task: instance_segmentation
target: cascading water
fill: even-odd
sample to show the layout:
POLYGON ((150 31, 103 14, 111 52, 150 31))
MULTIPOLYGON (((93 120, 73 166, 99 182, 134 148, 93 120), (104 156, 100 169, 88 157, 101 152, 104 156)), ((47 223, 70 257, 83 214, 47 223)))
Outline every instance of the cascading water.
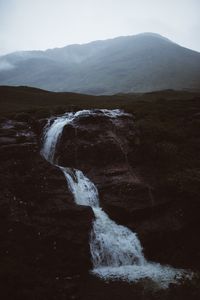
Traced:
MULTIPOLYGON (((95 115, 97 111, 84 110, 74 113, 68 113, 49 122, 44 131, 44 139, 43 146, 41 153, 47 161, 57 166, 63 172, 68 184, 68 186, 74 197, 75 202, 79 205, 84 205, 91 206, 95 215, 95 219, 90 237, 90 248, 93 266, 93 274, 105 279, 119 279, 129 281, 136 281, 143 278, 150 278, 158 283, 163 287, 167 287, 170 282, 172 282, 186 274, 184 270, 179 270, 166 266, 161 266, 160 264, 147 262, 143 254, 141 245, 137 235, 127 228, 117 224, 109 218, 107 214, 103 211, 99 205, 99 200, 98 191, 95 185, 79 170, 67 168, 57 165, 54 161, 56 146, 62 134, 63 128, 66 124, 73 122, 78 116, 86 116, 89 114, 95 115)), ((101 113, 110 118, 116 118, 124 114, 121 110, 100 110, 101 113)))
POLYGON ((87 205, 92 207, 96 219, 93 225, 93 229, 91 233, 91 239, 90 248, 94 267, 97 268, 104 266, 110 266, 117 267, 123 265, 130 265, 134 263, 140 264, 144 264, 145 260, 142 253, 142 249, 139 241, 136 235, 123 226, 118 225, 110 219, 107 215, 99 206, 99 200, 97 188, 95 186, 80 170, 74 170, 74 173, 69 172, 67 168, 61 168, 67 180, 69 188, 74 196, 75 202, 80 205, 87 205))

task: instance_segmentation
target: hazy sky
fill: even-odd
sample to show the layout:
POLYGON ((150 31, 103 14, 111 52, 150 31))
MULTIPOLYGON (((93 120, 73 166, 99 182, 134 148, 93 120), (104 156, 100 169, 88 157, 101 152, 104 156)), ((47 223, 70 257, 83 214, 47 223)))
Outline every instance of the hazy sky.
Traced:
POLYGON ((154 32, 159 33, 186 47, 200 51, 200 0, 0 0, 0 54, 19 50, 42 49, 60 47, 74 43, 84 43, 94 40, 105 39, 123 35, 131 35, 143 32, 154 32))

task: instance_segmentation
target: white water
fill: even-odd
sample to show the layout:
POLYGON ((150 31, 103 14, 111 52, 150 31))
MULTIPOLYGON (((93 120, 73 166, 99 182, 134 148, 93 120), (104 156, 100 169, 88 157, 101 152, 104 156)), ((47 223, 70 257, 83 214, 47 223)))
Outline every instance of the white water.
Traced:
POLYGON ((92 115, 94 116, 98 114, 98 115, 101 114, 111 118, 116 118, 123 115, 129 115, 124 113, 120 110, 119 109, 113 110, 101 109, 103 110, 92 110, 94 111, 87 110, 83 110, 73 113, 66 113, 62 116, 54 119, 52 123, 51 124, 51 119, 49 120, 47 125, 44 130, 44 140, 43 147, 41 151, 41 153, 45 158, 48 161, 53 164, 54 164, 54 158, 55 154, 56 146, 60 139, 64 126, 72 122, 75 118, 83 116, 92 115))
MULTIPOLYGON (((93 274, 105 279, 109 279, 113 280, 118 279, 134 282, 144 278, 149 278, 155 281, 162 287, 167 287, 171 283, 187 274, 184 270, 179 270, 166 266, 161 266, 160 264, 147 262, 143 254, 141 245, 137 235, 127 228, 117 224, 109 218, 107 214, 102 210, 99 204, 99 200, 98 191, 95 185, 79 170, 66 168, 57 165, 62 171, 67 181, 68 186, 74 197, 75 202, 79 205, 84 205, 91 206, 95 216, 95 220, 93 223, 93 227, 90 238, 90 248, 93 266, 93 274)), ((74 113, 69 113, 57 118, 51 124, 51 120, 47 125, 44 132, 44 141, 41 153, 47 160, 53 164, 57 144, 62 134, 63 128, 66 124, 72 123, 77 116, 86 116, 89 114, 95 115, 101 113, 110 118, 116 118, 125 114, 119 110, 107 110, 93 111, 85 110, 74 113)))

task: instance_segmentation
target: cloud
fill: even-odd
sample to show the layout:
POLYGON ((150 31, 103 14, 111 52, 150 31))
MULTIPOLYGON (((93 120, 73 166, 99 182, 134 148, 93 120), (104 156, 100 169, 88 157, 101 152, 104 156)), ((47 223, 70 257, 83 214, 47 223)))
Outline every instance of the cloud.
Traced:
POLYGON ((1 59, 3 60, 0 60, 0 71, 10 70, 14 68, 15 68, 15 66, 5 59, 1 59))
POLYGON ((0 0, 0 54, 18 50, 44 49, 65 46, 68 44, 89 42, 94 40, 105 39, 125 35, 132 35, 147 31, 151 31, 163 35, 179 44, 193 49, 200 50, 200 43, 198 26, 199 20, 200 0, 194 0, 109 0, 8 0, 0 0))

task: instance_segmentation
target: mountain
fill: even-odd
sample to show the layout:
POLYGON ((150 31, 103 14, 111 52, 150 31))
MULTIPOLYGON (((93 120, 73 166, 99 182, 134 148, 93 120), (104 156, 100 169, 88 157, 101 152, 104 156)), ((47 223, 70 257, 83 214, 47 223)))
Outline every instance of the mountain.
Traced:
POLYGON ((60 48, 51 49, 44 51, 27 51, 17 52, 6 55, 0 57, 0 85, 26 85, 45 89, 53 91, 64 91, 94 94, 107 94, 141 92, 147 92, 155 90, 172 89, 178 90, 193 89, 200 90, 200 53, 191 50, 183 47, 157 34, 151 33, 144 33, 134 36, 120 37, 103 41, 97 41, 81 45, 76 44, 60 48))

